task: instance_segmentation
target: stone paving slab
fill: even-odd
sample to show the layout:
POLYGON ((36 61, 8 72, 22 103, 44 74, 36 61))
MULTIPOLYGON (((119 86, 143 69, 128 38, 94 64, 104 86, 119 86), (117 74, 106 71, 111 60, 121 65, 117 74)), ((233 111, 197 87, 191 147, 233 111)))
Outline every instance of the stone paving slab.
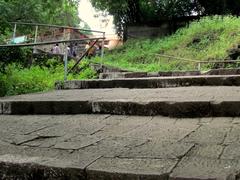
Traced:
POLYGON ((229 118, 225 117, 217 118, 172 118, 160 116, 148 117, 150 116, 126 116, 104 115, 63 115, 59 116, 49 115, 0 115, 0 179, 71 179, 90 180, 112 179, 116 180, 149 179, 153 180, 170 179, 230 179, 237 180, 240 174, 240 155, 239 151, 240 145, 240 118, 229 118), (165 133, 166 138, 163 138, 165 133))
POLYGON ((226 160, 212 159, 193 157, 195 158, 183 158, 181 162, 175 168, 170 176, 170 180, 174 180, 193 179, 203 180, 214 179, 222 179, 226 180, 231 179, 237 179, 239 174, 240 166, 240 161, 238 160, 226 160))
POLYGON ((16 96, 1 98, 0 103, 2 107, 2 114, 90 114, 94 113, 99 114, 133 115, 160 115, 176 117, 199 117, 222 116, 238 117, 240 114, 240 88, 235 86, 230 87, 228 86, 209 87, 185 87, 162 89, 117 89, 93 89, 71 90, 51 91, 53 92, 31 94, 16 96))
POLYGON ((144 179, 148 180, 159 179, 168 179, 168 175, 177 163, 177 161, 176 160, 168 159, 143 159, 117 158, 101 158, 88 167, 87 170, 88 178, 94 180, 92 179, 104 180, 108 179, 117 180, 124 180, 128 179, 135 180, 144 179))
MULTIPOLYGON (((87 80, 79 80, 67 81, 63 83, 62 89, 84 89, 95 88, 99 89, 106 88, 168 88, 172 87, 205 86, 239 86, 240 84, 240 75, 203 75, 201 76, 187 76, 171 77, 167 77, 137 78, 109 79, 87 80)), ((61 87, 61 85, 57 84, 56 85, 57 88, 61 87)))

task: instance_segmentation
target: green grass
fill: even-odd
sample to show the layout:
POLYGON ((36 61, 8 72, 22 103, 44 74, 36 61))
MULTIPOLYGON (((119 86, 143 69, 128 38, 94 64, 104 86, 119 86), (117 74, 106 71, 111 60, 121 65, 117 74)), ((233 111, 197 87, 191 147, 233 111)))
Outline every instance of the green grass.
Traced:
MULTIPOLYGON (((156 54, 164 54, 196 60, 205 60, 207 61, 216 59, 221 60, 228 58, 228 50, 232 49, 240 44, 240 18, 228 16, 223 17, 216 16, 212 17, 206 17, 198 21, 191 23, 190 26, 179 30, 174 34, 164 38, 152 39, 132 40, 128 41, 125 45, 112 51, 108 51, 103 59, 103 63, 109 65, 134 71, 145 71, 149 72, 183 70, 196 70, 196 64, 188 61, 170 59, 157 56, 156 54)), ((63 65, 55 60, 48 60, 46 67, 34 66, 30 68, 23 68, 22 66, 15 64, 8 65, 5 72, 0 74, 0 96, 21 94, 52 90, 56 81, 63 80, 63 65)), ((84 60, 79 67, 82 71, 77 74, 70 74, 68 77, 69 80, 76 79, 89 79, 96 78, 96 73, 89 66, 89 61, 84 60)), ((202 66, 203 70, 212 68, 213 64, 202 66)), ((91 61, 98 62, 102 62, 101 58, 97 57, 91 61)), ((69 67, 73 65, 71 61, 69 67)))
MULTIPOLYGON (((240 18, 229 16, 222 17, 218 16, 208 17, 203 18, 199 21, 192 22, 188 27, 180 29, 174 34, 165 38, 134 40, 130 40, 123 46, 117 49, 108 52, 103 60, 104 64, 110 65, 134 71, 146 71, 151 72, 158 71, 189 70, 196 70, 196 63, 181 60, 177 60, 159 57, 155 54, 162 54, 185 58, 199 61, 200 60, 208 61, 211 60, 222 60, 228 58, 228 50, 233 48, 240 44, 240 18)), ((212 64, 203 66, 203 69, 207 69, 212 68, 212 64)), ((101 62, 101 58, 95 58, 94 62, 101 62)))
MULTIPOLYGON (((56 81, 63 81, 64 77, 64 67, 58 63, 54 59, 48 61, 48 67, 33 66, 30 68, 25 68, 20 65, 16 64, 12 64, 8 65, 4 73, 0 73, 0 96, 5 96, 22 94, 47 91, 54 89, 54 85, 56 81)), ((68 80, 79 79, 91 79, 96 77, 96 72, 90 69, 88 61, 83 61, 79 67, 83 70, 78 74, 68 74, 68 80)), ((69 65, 70 67, 74 64, 71 61, 69 65)))

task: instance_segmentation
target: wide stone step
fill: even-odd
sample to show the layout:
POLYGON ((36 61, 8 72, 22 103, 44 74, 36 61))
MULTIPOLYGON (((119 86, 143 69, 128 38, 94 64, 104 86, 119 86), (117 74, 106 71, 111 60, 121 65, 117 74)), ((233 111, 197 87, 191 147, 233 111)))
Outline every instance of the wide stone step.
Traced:
POLYGON ((51 91, 53 92, 8 97, 0 99, 0 113, 3 114, 89 114, 93 113, 101 114, 105 113, 109 114, 124 115, 144 115, 149 116, 156 115, 160 115, 176 117, 198 117, 221 116, 229 116, 233 117, 240 116, 240 91, 239 87, 233 86, 224 86, 212 87, 188 87, 170 88, 148 89, 93 89, 71 90, 51 91))
POLYGON ((148 72, 110 72, 100 73, 99 79, 112 79, 131 78, 139 78, 156 77, 160 77, 179 76, 190 76, 209 75, 239 75, 240 73, 240 69, 238 68, 233 68, 229 69, 226 68, 222 69, 212 69, 206 72, 196 71, 172 71, 148 72))
POLYGON ((100 88, 163 88, 176 87, 199 86, 240 86, 240 75, 215 75, 213 76, 192 76, 170 77, 147 78, 135 78, 117 79, 113 79, 85 80, 81 80, 67 81, 62 84, 57 82, 56 87, 58 89, 77 89, 100 88))
POLYGON ((0 179, 16 179, 23 180, 44 179, 103 180, 107 179, 122 180, 134 180, 145 179, 149 180, 182 179, 200 179, 204 180, 215 179, 230 179, 237 180, 240 174, 240 162, 239 141, 240 133, 239 128, 240 118, 195 118, 191 119, 179 118, 173 118, 158 116, 149 117, 131 116, 113 116, 105 114, 103 115, 62 115, 60 116, 48 115, 41 116, 37 115, 18 116, 12 115, 0 115, 0 179))

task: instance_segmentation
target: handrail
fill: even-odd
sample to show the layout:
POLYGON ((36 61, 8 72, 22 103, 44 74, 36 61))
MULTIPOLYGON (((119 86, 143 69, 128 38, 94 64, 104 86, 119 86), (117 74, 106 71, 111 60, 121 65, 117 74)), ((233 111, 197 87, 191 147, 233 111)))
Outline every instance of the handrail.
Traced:
POLYGON ((208 61, 193 60, 192 59, 177 57, 168 55, 154 54, 161 57, 163 57, 177 59, 186 61, 190 62, 201 63, 221 63, 236 62, 240 62, 240 60, 222 60, 208 61))
POLYGON ((68 69, 67 75, 73 71, 81 61, 89 52, 96 44, 98 41, 99 40, 95 40, 95 41, 82 55, 77 61, 73 67, 69 70, 68 69))
POLYGON ((43 42, 32 43, 18 44, 14 44, 0 45, 0 49, 2 47, 21 47, 30 46, 45 45, 54 44, 61 43, 76 42, 88 41, 88 40, 92 41, 90 40, 104 40, 105 38, 103 37, 101 38, 84 38, 80 39, 64 40, 53 41, 43 42))
POLYGON ((75 27, 66 26, 54 25, 46 24, 36 23, 20 22, 7 22, 10 24, 24 25, 37 26, 43 26, 48 27, 61 28, 68 29, 79 30, 89 32, 101 33, 105 33, 106 32, 94 30, 83 29, 75 27))
POLYGON ((198 66, 198 70, 201 70, 201 64, 205 64, 216 63, 233 63, 240 62, 240 60, 222 60, 208 61, 192 60, 192 59, 177 57, 168 55, 158 54, 155 53, 154 55, 158 56, 163 57, 169 58, 182 60, 184 61, 196 63, 198 66))
POLYGON ((155 53, 154 55, 162 57, 170 58, 182 60, 190 62, 197 62, 199 61, 195 60, 184 58, 172 56, 168 55, 158 54, 155 53))
POLYGON ((0 45, 0 48, 7 47, 29 47, 33 46, 33 54, 36 50, 36 46, 48 45, 62 43, 64 44, 64 58, 63 56, 64 64, 64 80, 67 80, 67 76, 69 72, 71 72, 78 64, 82 59, 87 54, 89 50, 86 50, 88 51, 84 53, 84 56, 81 56, 81 57, 70 71, 68 72, 68 50, 67 43, 72 42, 78 42, 95 41, 93 46, 100 40, 102 40, 102 45, 101 56, 103 59, 104 52, 104 48, 105 32, 101 31, 91 30, 83 29, 75 27, 64 26, 47 24, 34 23, 22 22, 8 22, 9 24, 13 24, 14 26, 13 35, 12 39, 14 40, 15 36, 16 38, 17 25, 24 25, 33 26, 35 27, 35 31, 34 42, 14 44, 8 44, 0 45), (68 29, 71 29, 76 30, 90 32, 101 33, 103 37, 88 38, 72 39, 64 40, 60 40, 41 42, 37 42, 38 32, 40 26, 58 28, 62 28, 63 30, 63 37, 65 37, 67 28, 68 29))

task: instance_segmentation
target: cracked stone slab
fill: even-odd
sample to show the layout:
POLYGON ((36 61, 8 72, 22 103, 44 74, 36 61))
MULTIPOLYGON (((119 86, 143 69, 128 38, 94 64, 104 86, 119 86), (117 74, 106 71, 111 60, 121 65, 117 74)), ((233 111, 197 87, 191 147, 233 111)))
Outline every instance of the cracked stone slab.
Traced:
POLYGON ((86 180, 85 175, 83 169, 80 169, 76 167, 71 166, 71 162, 63 161, 51 158, 35 157, 30 157, 15 155, 5 154, 7 155, 0 156, 0 179, 24 179, 28 178, 35 179, 75 179, 86 180))
MULTIPOLYGON (((102 130, 95 134, 96 135, 100 137, 120 136, 121 136, 125 134, 143 126, 151 121, 152 117, 146 116, 111 116, 110 118, 106 120, 106 124, 109 124, 102 129, 102 130)), ((146 137, 142 137, 142 139, 146 139, 146 137)))
POLYGON ((22 145, 20 144, 26 143, 30 141, 32 141, 39 138, 39 136, 35 135, 17 135, 12 138, 14 139, 11 139, 11 144, 18 145, 22 145))
POLYGON ((101 157, 97 154, 94 154, 90 152, 80 150, 78 151, 62 150, 50 148, 43 148, 24 146, 25 145, 20 146, 16 146, 9 144, 4 144, 6 145, 1 145, 0 152, 0 156, 10 155, 14 157, 25 157, 23 158, 27 160, 29 159, 36 158, 40 160, 44 160, 43 162, 47 164, 45 165, 50 165, 59 167, 60 165, 66 168, 76 167, 76 168, 80 169, 84 169, 90 164, 101 157), (48 161, 49 159, 54 161, 48 161), (59 159, 60 161, 58 165, 58 163, 59 159))
POLYGON ((171 175, 170 176, 170 180, 198 179, 199 180, 220 179, 225 179, 223 180, 231 179, 235 179, 240 169, 240 164, 239 160, 223 160, 206 158, 190 157, 192 158, 186 157, 174 168, 174 169, 171 175))
POLYGON ((146 139, 142 139, 135 137, 136 138, 117 137, 109 137, 107 138, 102 140, 96 144, 92 146, 87 147, 83 149, 85 151, 94 154, 98 154, 99 156, 110 157, 114 157, 118 156, 123 152, 132 148, 135 148, 142 145, 147 143, 149 141, 146 139))
POLYGON ((69 141, 61 142, 58 143, 53 147, 57 149, 70 150, 77 150, 94 144, 100 141, 102 139, 94 136, 84 136, 80 135, 80 136, 73 138, 75 139, 70 139, 69 141))
POLYGON ((237 143, 226 146, 226 148, 225 148, 221 157, 221 159, 232 159, 232 160, 236 159, 240 159, 240 150, 239 152, 240 147, 240 143, 239 142, 237 143))
POLYGON ((52 147, 57 143, 59 142, 59 138, 43 138, 41 139, 35 139, 34 141, 30 141, 22 144, 22 145, 32 147, 44 148, 48 148, 52 147))
POLYGON ((238 125, 234 125, 230 131, 228 132, 226 137, 224 141, 224 145, 226 145, 239 144, 240 142, 240 126, 238 125))
POLYGON ((179 141, 185 137, 193 131, 194 131, 199 127, 198 123, 198 119, 177 119, 165 117, 154 117, 151 121, 147 123, 142 126, 136 128, 123 134, 122 136, 129 137, 137 137, 153 139, 153 140, 160 141, 165 142, 163 141, 175 142, 179 141))
POLYGON ((223 153, 224 147, 223 145, 211 144, 206 144, 208 145, 204 144, 206 145, 195 145, 194 149, 193 147, 192 150, 185 156, 190 157, 201 157, 205 158, 218 159, 221 155, 222 151, 223 153))
POLYGON ((188 136, 183 139, 184 142, 188 142, 200 144, 212 144, 210 143, 217 144, 222 144, 224 141, 227 134, 230 130, 230 128, 228 127, 224 127, 218 128, 220 127, 209 126, 210 125, 206 126, 202 126, 194 132, 192 133, 188 136))
POLYGON ((135 180, 143 179, 150 180, 156 179, 163 180, 168 178, 169 174, 175 165, 176 165, 177 161, 173 160, 150 159, 138 159, 118 158, 100 158, 86 169, 87 172, 89 180, 97 179, 100 180, 110 179, 119 180, 124 180, 128 179, 135 180))
POLYGON ((194 147, 194 144, 190 143, 175 143, 163 142, 151 141, 147 143, 146 143, 141 146, 136 147, 132 148, 129 150, 127 150, 121 154, 120 155, 119 157, 132 158, 148 158, 153 159, 151 158, 156 158, 161 159, 159 158, 166 159, 177 159, 182 157, 194 147))

